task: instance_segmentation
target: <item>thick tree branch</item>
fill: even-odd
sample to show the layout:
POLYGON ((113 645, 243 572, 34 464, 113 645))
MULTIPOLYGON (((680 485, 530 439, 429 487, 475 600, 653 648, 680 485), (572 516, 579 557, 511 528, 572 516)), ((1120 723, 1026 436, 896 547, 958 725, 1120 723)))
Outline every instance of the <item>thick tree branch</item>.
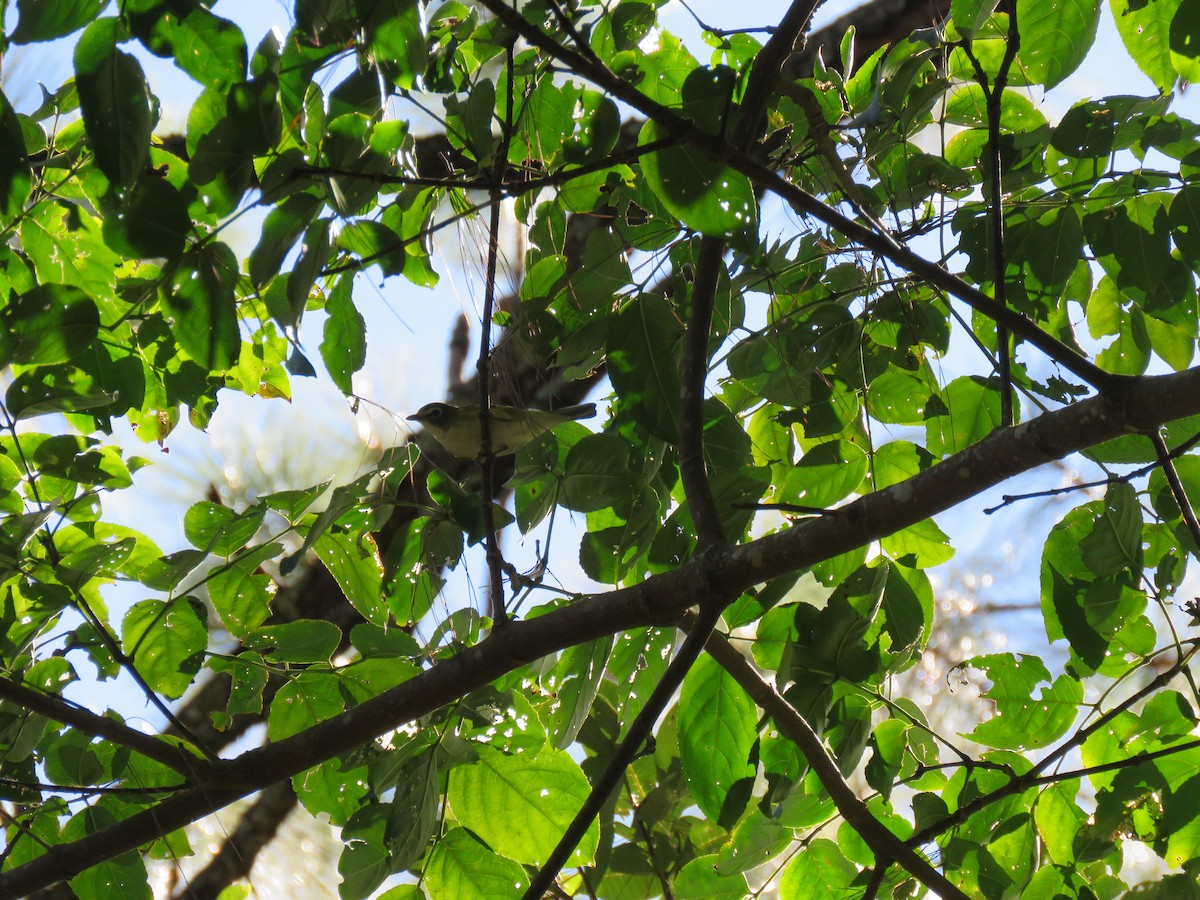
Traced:
POLYGON ((750 587, 860 547, 951 508, 1010 477, 1121 435, 1144 433, 1169 421, 1200 413, 1200 367, 1176 374, 1131 378, 1119 395, 1094 397, 996 432, 901 483, 865 496, 827 516, 806 520, 775 534, 700 558, 627 588, 586 598, 532 620, 515 623, 403 684, 285 740, 247 752, 235 760, 217 764, 222 788, 185 790, 147 810, 0 875, 0 896, 21 896, 60 879, 69 878, 115 854, 134 849, 231 802, 348 751, 459 698, 515 668, 569 646, 630 629, 674 622, 716 583, 724 595, 734 597, 750 587))
POLYGON ((140 732, 108 717, 96 715, 57 696, 37 691, 5 677, 0 677, 0 698, 32 712, 77 729, 83 733, 125 747, 162 764, 184 776, 191 783, 202 783, 208 779, 211 768, 210 763, 161 738, 140 732))

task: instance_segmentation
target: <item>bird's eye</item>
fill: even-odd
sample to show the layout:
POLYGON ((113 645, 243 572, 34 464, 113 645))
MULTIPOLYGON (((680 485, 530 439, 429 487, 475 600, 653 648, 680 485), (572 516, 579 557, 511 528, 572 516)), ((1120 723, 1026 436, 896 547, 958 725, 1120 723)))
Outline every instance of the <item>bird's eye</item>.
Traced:
POLYGON ((443 417, 444 413, 443 409, 439 407, 436 407, 428 413, 426 418, 431 421, 436 421, 443 417))

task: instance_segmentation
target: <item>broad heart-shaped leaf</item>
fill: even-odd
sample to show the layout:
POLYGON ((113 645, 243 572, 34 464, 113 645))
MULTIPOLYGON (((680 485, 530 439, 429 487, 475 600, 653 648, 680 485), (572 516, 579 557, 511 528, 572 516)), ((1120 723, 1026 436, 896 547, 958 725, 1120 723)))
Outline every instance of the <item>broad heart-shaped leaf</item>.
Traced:
POLYGON ((108 0, 16 0, 19 19, 17 26, 10 37, 11 42, 19 44, 52 40, 66 35, 95 20, 108 4, 108 0))
MULTIPOLYGON (((500 855, 523 864, 540 865, 545 862, 589 793, 589 783, 579 766, 566 752, 543 748, 536 756, 529 754, 509 755, 484 745, 478 745, 478 762, 451 769, 446 799, 457 821, 470 829, 500 855)), ((598 824, 593 822, 568 861, 568 867, 586 864, 594 858, 599 838, 598 824)))
POLYGON ((750 789, 755 770, 749 759, 751 749, 757 739, 757 709, 746 693, 723 668, 708 656, 701 656, 684 680, 679 703, 679 727, 680 762, 696 803, 712 821, 731 824, 739 818, 750 797, 750 789))
POLYGON ((183 260, 160 295, 173 333, 180 346, 193 360, 211 370, 220 371, 231 367, 238 358, 241 344, 235 305, 235 288, 238 275, 237 259, 228 246, 220 242, 213 242, 196 249, 183 260))
POLYGON ((341 877, 339 892, 344 899, 369 897, 394 870, 391 862, 386 831, 389 814, 388 804, 372 803, 352 814, 341 831, 341 838, 344 844, 338 863, 338 872, 341 877))
POLYGON ((200 501, 189 508, 184 517, 184 534, 195 547, 221 557, 229 557, 246 546, 257 531, 263 521, 264 511, 260 506, 252 507, 243 514, 239 514, 225 506, 207 501, 200 501))
POLYGON ((996 748, 1018 750, 1035 749, 1047 746, 1063 735, 1076 719, 1083 696, 1083 684, 1079 678, 1065 673, 1051 683, 1051 674, 1040 659, 1034 656, 1004 653, 978 657, 968 661, 964 665, 985 671, 992 684, 982 695, 997 705, 994 716, 976 727, 968 736, 979 743, 996 748))
POLYGON ((488 849, 465 828, 452 828, 438 841, 430 853, 424 869, 424 883, 432 900, 492 900, 499 897, 520 896, 529 885, 529 878, 521 865, 488 849))
POLYGON ((76 82, 84 124, 98 166, 114 185, 124 187, 133 185, 146 164, 153 125, 149 90, 141 66, 134 57, 117 49, 117 42, 128 38, 118 19, 104 18, 94 22, 85 30, 76 47, 74 58, 76 82))
MULTIPOLYGON (((687 226, 710 236, 726 238, 747 235, 753 238, 757 233, 757 202, 752 185, 746 176, 690 147, 671 147, 645 156, 642 160, 642 172, 654 193, 668 210, 687 226)), ((650 119, 643 128, 638 141, 641 146, 669 136, 669 132, 650 119)))
POLYGON ((1142 72, 1149 77, 1161 93, 1168 93, 1179 77, 1172 63, 1169 39, 1172 21, 1180 6, 1180 0, 1157 0, 1147 3, 1140 0, 1109 0, 1117 30, 1127 51, 1142 72))
POLYGON ((1048 89, 1060 83, 1076 70, 1092 46, 1095 39, 1101 4, 1100 0, 1063 0, 1049 4, 1041 0, 1018 0, 1017 6, 1020 35, 1020 45, 1016 64, 1028 83, 1044 84, 1048 89))
POLYGON ((1034 812, 1034 821, 1050 859, 1059 866, 1072 866, 1076 861, 1075 840, 1086 823, 1087 815, 1076 800, 1080 785, 1077 778, 1049 786, 1039 794, 1034 812))
POLYGON ((56 284, 41 284, 9 302, 0 315, 3 330, 0 334, 0 368, 13 363, 22 364, 45 365, 68 362, 91 345, 99 331, 99 313, 91 299, 79 288, 56 284))
POLYGON ((208 644, 207 615, 204 605, 190 596, 166 601, 151 599, 141 601, 130 608, 122 624, 122 650, 131 658, 138 672, 153 689, 173 699, 182 696, 199 670, 208 644))
POLYGON ((23 210, 32 186, 32 172, 26 157, 26 145, 20 120, 5 96, 0 92, 0 227, 6 227, 23 210))

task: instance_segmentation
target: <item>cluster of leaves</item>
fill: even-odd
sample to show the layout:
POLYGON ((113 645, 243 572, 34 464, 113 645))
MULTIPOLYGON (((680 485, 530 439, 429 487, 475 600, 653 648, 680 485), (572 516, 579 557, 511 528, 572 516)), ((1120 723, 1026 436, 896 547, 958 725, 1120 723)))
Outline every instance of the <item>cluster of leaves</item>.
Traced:
POLYGON ((287 777, 301 804, 343 829, 342 895, 367 896, 395 872, 417 873, 389 897, 509 897, 529 887, 669 666, 680 612, 697 601, 747 637, 762 678, 706 655, 691 668, 655 737, 569 853, 561 891, 592 897, 739 897, 765 881, 787 896, 910 892, 918 879, 944 895, 1110 896, 1122 887, 1123 846, 1137 840, 1182 871, 1156 889, 1175 897, 1200 860, 1198 693, 1169 688, 1198 646, 1179 637, 1171 603, 1199 541, 1200 463, 1187 453, 1200 427, 1194 371, 1200 255, 1200 127, 1171 111, 1171 89, 1200 69, 1186 2, 1113 3, 1130 56, 1162 94, 1085 101, 1051 124, 1028 97, 1067 78, 1092 48, 1099 5, 955 0, 943 30, 883 46, 857 62, 852 32, 833 61, 797 78, 785 60, 808 12, 795 3, 770 41, 711 30, 691 49, 657 23, 659 2, 446 2, 428 11, 416 0, 296 0, 292 30, 249 49, 239 28, 192 0, 105 0, 17 1, 12 45, 75 36, 74 75, 26 114, 0 98, 0 364, 9 372, 0 425, 0 792, 9 803, 0 893, 23 893, 67 875, 77 896, 150 896, 144 859, 188 855, 183 824, 287 777), (463 609, 418 641, 407 627, 429 613, 444 571, 487 534, 479 500, 452 476, 408 461, 330 492, 327 483, 263 496, 236 511, 206 500, 186 512, 187 550, 164 556, 148 536, 105 520, 104 495, 129 488, 140 465, 101 439, 122 419, 146 442, 166 443, 183 416, 202 429, 224 390, 288 399, 291 377, 316 374, 298 339, 304 316, 322 315, 321 361, 345 394, 365 360, 366 328, 352 289, 365 267, 431 287, 434 232, 508 197, 528 236, 519 299, 495 318, 568 386, 606 372, 613 388, 603 432, 565 425, 519 453, 511 480, 515 528, 528 534, 561 506, 585 519, 579 563, 612 593, 547 600, 501 630, 463 609), (928 516, 1051 454, 1081 450, 1110 483, 1053 527, 1039 569, 1046 637, 1067 651, 1059 672, 1031 654, 975 658, 993 713, 961 745, 888 685, 924 653, 936 608, 928 570, 952 557, 951 541, 928 516), (87 662, 102 681, 129 674, 172 725, 159 739, 60 699, 87 662), (203 87, 179 141, 154 138, 158 103, 132 48, 169 59, 203 87), (352 626, 276 610, 278 593, 306 588, 290 571, 326 571, 355 612, 352 626), (782 563, 755 508, 826 509, 847 502, 840 513, 777 530, 809 541, 782 563), (225 764, 214 759, 237 720, 265 718, 267 745, 225 764), (220 674, 228 691, 190 725, 165 705, 220 674), (396 111, 440 107, 441 145, 430 155, 396 111), (251 209, 266 210, 260 240, 242 260, 221 234, 251 209), (794 233, 764 236, 765 194, 807 219, 794 233), (1075 408, 1123 414, 1110 430, 1074 445, 1075 408), (139 585, 145 596, 114 622, 103 592, 114 580, 139 585), (975 355, 948 383, 940 367, 957 332, 973 336, 975 355), (1045 441, 1007 428, 1012 398, 1044 423, 1045 441), (907 248, 932 233, 951 249, 952 272, 907 248), (1034 448, 1016 465, 996 433, 1034 448), (872 792, 864 803, 843 780, 858 770, 872 792), (234 652, 209 652, 214 629, 237 641, 234 652), (1151 365, 1182 373, 1175 381, 1143 377, 1151 365), (913 848, 938 858, 940 882, 913 848))

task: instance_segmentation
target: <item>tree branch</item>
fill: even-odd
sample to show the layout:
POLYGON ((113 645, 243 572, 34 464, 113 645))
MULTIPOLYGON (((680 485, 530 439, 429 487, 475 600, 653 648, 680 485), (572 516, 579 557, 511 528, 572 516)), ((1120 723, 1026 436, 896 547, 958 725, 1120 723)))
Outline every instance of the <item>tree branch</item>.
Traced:
POLYGON ((0 676, 0 697, 34 713, 78 729, 85 734, 125 747, 162 764, 183 776, 192 784, 209 781, 211 765, 205 760, 158 737, 140 732, 116 720, 94 714, 57 696, 34 690, 9 678, 0 676))
POLYGON ((722 137, 708 134, 675 110, 663 106, 589 59, 560 45, 501 0, 480 0, 481 4, 534 45, 657 122, 686 143, 727 164, 792 205, 799 212, 807 214, 869 250, 909 270, 1007 328, 1015 335, 1030 343, 1085 382, 1102 391, 1117 390, 1124 378, 1104 371, 1065 344, 1042 330, 1029 318, 1002 305, 942 267, 921 257, 889 235, 878 233, 849 218, 744 154, 722 137))
POLYGON ((459 698, 519 666, 576 644, 630 629, 674 622, 715 584, 727 596, 734 597, 750 587, 855 549, 951 508, 1010 477, 1124 434, 1144 433, 1164 423, 1200 413, 1200 368, 1167 375, 1130 378, 1127 390, 1115 397, 1099 395, 1002 430, 900 483, 865 496, 839 509, 838 515, 808 519, 774 534, 699 558, 627 588, 589 597, 535 619, 515 623, 393 689, 289 738, 215 765, 221 787, 186 790, 144 811, 0 875, 0 896, 19 896, 78 873, 118 853, 134 849, 239 798, 348 751, 459 698))

